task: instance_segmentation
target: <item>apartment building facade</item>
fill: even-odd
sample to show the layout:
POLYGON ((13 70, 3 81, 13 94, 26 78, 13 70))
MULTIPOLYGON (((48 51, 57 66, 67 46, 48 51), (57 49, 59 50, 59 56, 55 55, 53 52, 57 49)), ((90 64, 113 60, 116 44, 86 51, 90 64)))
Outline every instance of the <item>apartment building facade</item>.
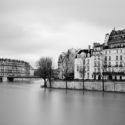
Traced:
POLYGON ((106 34, 106 36, 103 44, 95 43, 93 43, 93 48, 91 49, 91 53, 90 53, 88 48, 88 52, 86 49, 86 52, 83 52, 85 56, 84 57, 77 56, 77 58, 75 58, 75 73, 74 78, 77 79, 82 79, 82 76, 80 76, 80 69, 76 67, 84 67, 85 66, 85 75, 84 79, 91 79, 100 80, 103 78, 106 80, 124 80, 125 78, 125 30, 121 30, 115 31, 117 30, 112 30, 110 34, 106 34), (83 65, 82 60, 85 60, 84 66, 83 65))
POLYGON ((29 63, 26 63, 28 62, 18 60, 6 59, 1 58, 0 61, 0 77, 4 77, 19 76, 29 76, 30 74, 30 67, 29 63))

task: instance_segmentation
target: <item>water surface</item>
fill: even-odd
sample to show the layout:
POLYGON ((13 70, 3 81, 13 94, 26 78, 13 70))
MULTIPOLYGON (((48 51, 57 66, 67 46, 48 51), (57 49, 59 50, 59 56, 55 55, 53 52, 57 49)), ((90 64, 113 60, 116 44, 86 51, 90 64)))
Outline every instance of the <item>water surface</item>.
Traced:
POLYGON ((32 82, 24 82, 4 83, 0 83, 0 125, 124 125, 125 123, 125 94, 115 93, 106 93, 98 92, 84 91, 86 92, 80 91, 69 90, 45 89, 41 88, 40 89, 41 81, 34 81, 32 82))

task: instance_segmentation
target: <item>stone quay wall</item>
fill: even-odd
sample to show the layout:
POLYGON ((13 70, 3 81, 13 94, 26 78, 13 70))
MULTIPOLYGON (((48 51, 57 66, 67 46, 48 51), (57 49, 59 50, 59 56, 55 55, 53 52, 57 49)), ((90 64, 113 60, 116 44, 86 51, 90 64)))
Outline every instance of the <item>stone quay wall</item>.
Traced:
MULTIPOLYGON (((105 81, 104 84, 104 91, 119 92, 125 92, 125 81, 105 81)), ((102 81, 86 80, 88 81, 84 81, 84 88, 85 90, 89 90, 102 91, 102 81)), ((67 81, 67 89, 83 90, 83 81, 78 81, 75 80, 71 81, 67 81)), ((62 89, 66 89, 66 81, 62 80, 56 80, 51 82, 51 87, 54 88, 62 89)), ((47 81, 47 85, 48 89, 50 87, 50 83, 48 82, 47 81)))

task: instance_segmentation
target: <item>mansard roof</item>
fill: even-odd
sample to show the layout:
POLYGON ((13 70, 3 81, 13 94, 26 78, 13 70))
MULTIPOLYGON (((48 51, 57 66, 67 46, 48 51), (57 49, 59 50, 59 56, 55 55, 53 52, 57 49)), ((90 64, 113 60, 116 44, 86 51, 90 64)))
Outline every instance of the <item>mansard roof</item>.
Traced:
POLYGON ((115 31, 117 30, 112 30, 109 36, 108 43, 109 44, 123 43, 125 43, 125 29, 121 30, 119 30, 115 31))
POLYGON ((78 51, 75 57, 76 58, 78 57, 76 56, 82 53, 84 53, 87 54, 85 55, 90 54, 91 57, 93 50, 94 49, 82 49, 78 51))

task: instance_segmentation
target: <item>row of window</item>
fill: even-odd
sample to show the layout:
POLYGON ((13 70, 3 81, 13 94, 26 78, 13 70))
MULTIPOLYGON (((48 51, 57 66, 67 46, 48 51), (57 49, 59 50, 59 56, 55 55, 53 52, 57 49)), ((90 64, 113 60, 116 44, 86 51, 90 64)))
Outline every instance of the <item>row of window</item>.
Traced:
MULTIPOLYGON (((114 66, 123 66, 123 62, 121 60, 120 62, 116 62, 116 65, 114 66)), ((111 66, 111 62, 110 61, 108 62, 104 62, 104 66, 107 66, 105 67, 110 66, 111 66)), ((100 62, 95 62, 94 65, 94 67, 100 67, 100 65, 101 67, 100 62)))
POLYGON ((96 73, 97 72, 101 72, 101 69, 99 68, 94 68, 94 72, 96 73))
MULTIPOLYGON (((78 66, 77 64, 77 71, 82 71, 83 69, 84 68, 82 66, 78 66)), ((86 70, 87 71, 89 71, 89 66, 84 67, 86 70)))
MULTIPOLYGON (((123 58, 121 54, 120 56, 116 56, 116 60, 119 60, 117 59, 123 60, 123 58), (119 57, 120 57, 120 58, 119 59, 119 57)), ((105 61, 110 60, 111 60, 111 56, 109 56, 109 59, 106 55, 105 57, 105 61)))
MULTIPOLYGON (((117 52, 115 53, 122 53, 124 51, 121 49, 118 50, 117 48, 116 50, 113 50, 117 52)), ((111 54, 111 50, 107 50, 106 49, 105 54, 111 54)))
MULTIPOLYGON (((123 66, 123 62, 122 63, 121 60, 119 64, 117 61, 115 66, 123 66)), ((111 62, 105 62, 105 66, 111 66, 111 62)))
POLYGON ((100 60, 100 56, 96 56, 95 55, 94 60, 100 60))

